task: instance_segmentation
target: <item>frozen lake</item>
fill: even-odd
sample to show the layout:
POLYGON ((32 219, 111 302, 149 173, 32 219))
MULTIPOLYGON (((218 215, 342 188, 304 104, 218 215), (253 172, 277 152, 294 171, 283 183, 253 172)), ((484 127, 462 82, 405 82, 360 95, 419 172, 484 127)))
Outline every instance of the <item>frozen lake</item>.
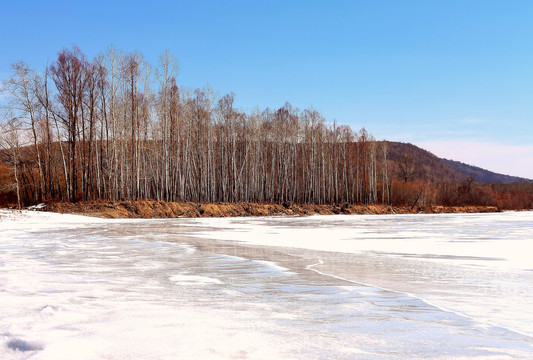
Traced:
POLYGON ((142 220, 105 220, 57 214, 0 211, 0 359, 96 359, 100 358, 185 359, 425 359, 520 359, 533 358, 533 213, 349 216, 142 220))

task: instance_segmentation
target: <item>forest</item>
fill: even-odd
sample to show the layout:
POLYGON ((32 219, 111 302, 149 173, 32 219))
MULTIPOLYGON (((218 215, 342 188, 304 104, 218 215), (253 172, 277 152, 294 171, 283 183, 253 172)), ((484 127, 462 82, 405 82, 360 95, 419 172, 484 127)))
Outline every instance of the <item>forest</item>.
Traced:
POLYGON ((480 185, 469 177, 453 183, 437 183, 417 176, 417 160, 405 152, 391 160, 387 141, 378 141, 363 128, 355 131, 348 126, 328 121, 315 109, 300 110, 287 103, 278 109, 255 110, 247 113, 235 108, 235 94, 218 95, 210 88, 194 89, 178 86, 178 62, 167 52, 162 54, 156 67, 146 62, 140 52, 124 52, 111 48, 89 61, 78 47, 59 51, 56 60, 41 73, 30 69, 23 61, 13 64, 11 77, 2 83, 2 90, 8 101, 3 105, 0 126, 0 193, 7 205, 14 196, 18 207, 44 202, 104 200, 112 201, 150 199, 165 201, 210 203, 245 202, 287 204, 387 204, 421 206, 440 203, 503 206, 504 199, 510 208, 533 208, 533 190, 531 184, 515 185, 480 185))

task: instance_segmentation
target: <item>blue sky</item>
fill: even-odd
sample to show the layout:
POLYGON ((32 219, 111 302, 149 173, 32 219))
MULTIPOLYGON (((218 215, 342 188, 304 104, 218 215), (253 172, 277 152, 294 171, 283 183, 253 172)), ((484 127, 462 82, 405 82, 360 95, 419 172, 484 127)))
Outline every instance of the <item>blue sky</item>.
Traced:
POLYGON ((350 125, 354 130, 364 127, 378 139, 410 142, 425 148, 440 156, 476 165, 493 171, 533 178, 533 9, 533 1, 418 0, 340 1, 106 1, 6 1, 1 6, 3 16, 0 20, 0 80, 9 75, 11 63, 22 59, 36 70, 43 70, 47 63, 53 62, 59 50, 77 44, 90 59, 111 45, 126 51, 139 50, 153 66, 162 52, 167 49, 177 58, 180 67, 178 81, 182 86, 201 87, 208 84, 221 95, 230 92, 235 92, 237 106, 245 110, 281 107, 286 101, 301 109, 313 106, 329 120, 350 125))

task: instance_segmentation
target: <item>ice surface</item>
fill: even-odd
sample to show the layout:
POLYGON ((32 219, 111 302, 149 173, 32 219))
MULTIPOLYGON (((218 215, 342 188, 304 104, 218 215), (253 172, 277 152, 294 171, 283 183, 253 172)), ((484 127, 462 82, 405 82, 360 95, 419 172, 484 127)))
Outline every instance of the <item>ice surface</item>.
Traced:
POLYGON ((199 285, 218 284, 223 284, 220 280, 208 277, 193 275, 175 275, 168 278, 170 279, 168 280, 182 284, 189 284, 191 283, 199 285))
POLYGON ((523 252, 531 253, 532 213, 513 213, 476 215, 349 216, 278 218, 139 220, 107 220, 34 212, 0 212, 0 359, 95 359, 110 358, 185 359, 211 358, 216 359, 400 359, 435 358, 524 359, 533 355, 533 341, 531 337, 533 271, 523 252))
MULTIPOLYGON (((215 231, 198 231, 195 236, 256 245, 271 245, 290 248, 308 249, 354 255, 335 255, 331 260, 313 268, 317 271, 359 283, 418 296, 428 302, 444 309, 533 336, 533 262, 531 258, 533 247, 533 212, 509 212, 490 214, 465 214, 346 216, 342 215, 293 218, 218 219, 208 224, 218 227, 215 231)), ((190 226, 205 226, 206 220, 200 219, 190 226)))
POLYGON ((394 215, 366 215, 362 216, 346 215, 317 216, 298 218, 250 218, 243 220, 238 218, 228 219, 200 219, 196 221, 197 225, 218 227, 216 231, 199 232, 195 236, 235 241, 251 244, 291 247, 348 253, 372 252, 392 255, 407 256, 446 261, 465 260, 474 265, 488 265, 487 261, 493 262, 490 267, 498 266, 517 269, 533 270, 533 265, 527 252, 532 229, 533 212, 514 213, 480 214, 394 215))

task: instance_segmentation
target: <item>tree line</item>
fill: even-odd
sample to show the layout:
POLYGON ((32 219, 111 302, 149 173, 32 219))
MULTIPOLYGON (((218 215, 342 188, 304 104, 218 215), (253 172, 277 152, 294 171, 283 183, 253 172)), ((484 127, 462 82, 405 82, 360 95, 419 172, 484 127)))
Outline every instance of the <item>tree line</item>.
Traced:
POLYGON ((167 52, 163 53, 155 67, 148 63, 139 52, 124 52, 111 48, 89 61, 78 47, 59 51, 56 60, 40 73, 32 70, 23 62, 13 64, 11 77, 3 82, 3 90, 8 96, 0 137, 2 161, 9 166, 11 185, 16 191, 19 205, 52 200, 72 201, 102 199, 114 201, 121 200, 152 199, 165 201, 307 203, 391 203, 391 180, 386 142, 377 142, 364 128, 356 132, 347 126, 329 122, 315 109, 298 110, 288 103, 278 109, 255 110, 248 113, 236 109, 234 94, 217 96, 211 88, 190 89, 177 85, 177 61, 167 52))

